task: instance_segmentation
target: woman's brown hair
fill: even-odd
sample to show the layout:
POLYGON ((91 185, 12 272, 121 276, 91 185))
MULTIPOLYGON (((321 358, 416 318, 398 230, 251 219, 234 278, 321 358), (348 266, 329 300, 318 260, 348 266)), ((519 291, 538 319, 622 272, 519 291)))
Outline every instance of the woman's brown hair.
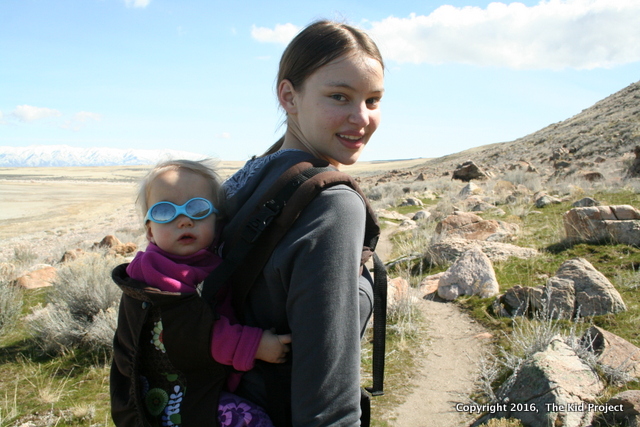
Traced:
MULTIPOLYGON (((379 61, 384 70, 383 59, 376 45, 370 37, 363 31, 348 25, 331 21, 323 20, 314 23, 302 30, 289 44, 281 57, 277 79, 276 86, 284 80, 289 80, 295 89, 300 89, 308 77, 320 68, 342 56, 351 53, 360 53, 379 61)), ((279 150, 285 140, 283 136, 265 152, 263 156, 271 154, 279 150)))

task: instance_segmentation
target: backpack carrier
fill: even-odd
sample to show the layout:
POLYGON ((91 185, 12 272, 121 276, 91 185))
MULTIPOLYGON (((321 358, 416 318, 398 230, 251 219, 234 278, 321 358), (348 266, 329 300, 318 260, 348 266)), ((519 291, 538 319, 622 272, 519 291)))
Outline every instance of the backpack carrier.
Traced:
MULTIPOLYGON (((366 222, 361 263, 361 273, 365 263, 372 257, 374 278, 373 291, 374 295, 373 356, 373 384, 361 393, 361 426, 370 426, 370 395, 378 396, 383 394, 385 343, 386 332, 387 280, 385 266, 374 251, 379 237, 379 227, 375 215, 366 198, 352 177, 333 168, 326 161, 315 159, 311 161, 298 163, 287 170, 264 195, 252 213, 241 224, 237 233, 223 246, 223 263, 206 278, 201 296, 213 306, 218 292, 226 283, 233 283, 233 304, 238 316, 242 316, 244 303, 250 291, 276 246, 307 205, 324 189, 338 185, 347 185, 359 193, 366 204, 366 222)), ((271 368, 272 385, 274 390, 270 389, 270 401, 267 410, 276 426, 291 426, 290 393, 286 368, 269 364, 271 368)))

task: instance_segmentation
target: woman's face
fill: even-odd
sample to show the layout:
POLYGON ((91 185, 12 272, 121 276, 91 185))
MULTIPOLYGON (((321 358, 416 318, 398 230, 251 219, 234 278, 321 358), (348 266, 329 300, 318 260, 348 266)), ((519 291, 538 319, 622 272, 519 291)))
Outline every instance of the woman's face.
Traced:
POLYGON ((280 102, 288 114, 288 134, 294 137, 294 145, 289 145, 285 135, 285 146, 294 147, 297 142, 324 158, 334 165, 350 165, 356 162, 368 141, 377 128, 380 121, 380 103, 384 90, 383 70, 379 61, 365 55, 351 55, 341 57, 320 68, 308 77, 298 90, 294 89, 289 81, 285 80, 279 85, 280 102))

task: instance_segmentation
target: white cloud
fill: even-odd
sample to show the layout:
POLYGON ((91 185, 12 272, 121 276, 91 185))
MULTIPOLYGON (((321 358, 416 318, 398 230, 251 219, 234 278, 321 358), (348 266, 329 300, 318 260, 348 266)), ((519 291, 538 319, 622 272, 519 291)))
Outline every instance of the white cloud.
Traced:
POLYGON ((223 132, 221 133, 216 135, 216 138, 221 139, 229 139, 231 138, 231 134, 228 132, 223 132))
POLYGON ((16 106, 16 109, 12 112, 12 116, 23 122, 30 122, 41 119, 49 117, 57 117, 63 114, 58 110, 41 107, 38 107, 26 105, 16 106))
POLYGON ((291 41, 300 30, 302 28, 290 23, 285 24, 277 24, 274 29, 263 27, 252 26, 251 34, 253 38, 260 42, 271 43, 276 43, 285 45, 291 41))
POLYGON ((126 7, 131 8, 144 8, 148 6, 150 4, 151 0, 124 0, 125 2, 126 7))
POLYGON ((590 69, 601 67, 611 67, 640 60, 640 2, 636 0, 544 0, 530 8, 521 3, 490 3, 485 9, 467 6, 462 8, 446 5, 440 7, 427 16, 412 14, 406 18, 390 17, 378 22, 372 22, 369 32, 381 48, 384 58, 398 62, 439 64, 452 62, 485 66, 499 66, 520 69, 561 69, 565 68, 590 69))

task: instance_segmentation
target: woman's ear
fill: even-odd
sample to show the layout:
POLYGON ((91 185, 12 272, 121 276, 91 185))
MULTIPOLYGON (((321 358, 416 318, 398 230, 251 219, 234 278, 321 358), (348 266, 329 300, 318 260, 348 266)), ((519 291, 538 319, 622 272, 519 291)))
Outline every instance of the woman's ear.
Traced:
POLYGON ((280 105, 285 110, 287 114, 297 114, 296 99, 296 92, 292 84, 289 80, 285 79, 279 83, 277 92, 280 105))

